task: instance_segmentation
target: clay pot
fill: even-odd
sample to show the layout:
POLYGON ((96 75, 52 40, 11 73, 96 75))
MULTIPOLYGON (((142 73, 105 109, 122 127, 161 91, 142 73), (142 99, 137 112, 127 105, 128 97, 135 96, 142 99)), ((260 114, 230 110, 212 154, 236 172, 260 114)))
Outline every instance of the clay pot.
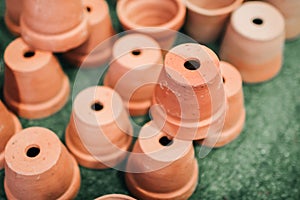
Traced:
POLYGON ((232 14, 231 19, 226 31, 220 50, 220 56, 222 60, 232 63, 240 72, 244 81, 250 83, 264 82, 276 76, 280 71, 282 64, 283 53, 285 33, 284 30, 284 19, 277 9, 271 5, 263 2, 252 1, 244 3, 244 4, 232 14))
POLYGON ((68 79, 62 70, 58 61, 51 52, 48 52, 32 50, 20 37, 9 44, 4 53, 5 70, 4 85, 4 98, 9 108, 20 116, 29 119, 35 119, 49 116, 60 110, 65 104, 68 98, 70 88, 68 79))
POLYGON ((215 132, 222 130, 227 104, 220 71, 218 66, 219 62, 217 57, 211 50, 204 46, 192 43, 188 43, 177 46, 169 51, 165 58, 164 67, 159 77, 158 84, 155 88, 153 102, 158 105, 152 107, 151 114, 154 121, 160 125, 166 133, 173 137, 185 140, 196 140, 206 138, 209 132, 215 132))
POLYGON ((95 199, 96 200, 137 200, 129 196, 120 194, 108 194, 110 195, 105 195, 95 199))
POLYGON ((203 141, 201 141, 202 145, 213 147, 221 147, 231 142, 239 136, 242 131, 245 121, 245 117, 244 99, 242 85, 242 79, 240 73, 230 64, 222 61, 220 64, 221 73, 223 78, 224 86, 228 102, 228 109, 226 113, 226 116, 223 129, 221 133, 211 134, 203 141))
POLYGON ((155 123, 151 122, 143 126, 140 132, 139 137, 134 146, 133 150, 128 159, 125 177, 127 187, 136 198, 148 200, 152 199, 159 200, 181 200, 188 199, 192 194, 197 186, 198 178, 198 163, 194 156, 194 149, 191 141, 185 141, 169 138, 165 133, 161 132, 158 126, 155 123))
POLYGON ((72 154, 74 155, 80 165, 88 168, 101 169, 113 167, 123 161, 127 155, 127 151, 132 142, 132 128, 127 114, 125 110, 120 96, 110 88, 101 86, 87 88, 78 94, 73 104, 73 113, 72 111, 70 122, 67 128, 65 137, 67 146, 72 154))
POLYGON ((4 19, 6 25, 10 32, 15 35, 20 35, 20 19, 22 8, 23 0, 7 0, 5 1, 6 7, 4 19))
POLYGON ((200 1, 196 0, 185 0, 188 11, 187 14, 187 20, 185 24, 185 31, 194 39, 201 43, 207 44, 215 41, 219 38, 227 23, 230 14, 242 4, 243 0, 216 0, 218 1, 204 0, 200 1))
POLYGON ((85 67, 91 67, 100 66, 107 62, 111 55, 111 47, 112 45, 110 41, 104 41, 114 35, 115 32, 112 25, 109 13, 109 9, 107 4, 105 0, 84 0, 83 3, 88 16, 89 23, 91 28, 91 32, 89 37, 87 41, 80 46, 64 54, 64 58, 76 66, 85 67))
POLYGON ((7 110, 1 100, 0 101, 0 128, 1 126, 0 132, 0 136, 1 140, 0 141, 0 170, 4 168, 4 151, 6 144, 11 137, 17 132, 19 132, 22 128, 22 127, 17 117, 7 110))
POLYGON ((117 14, 121 24, 125 30, 132 30, 136 32, 145 34, 149 35, 158 41, 162 49, 168 50, 172 45, 176 38, 176 33, 182 26, 184 24, 186 12, 186 8, 182 0, 166 0, 162 1, 158 0, 147 1, 133 0, 119 0, 117 3, 117 14))
POLYGON ((152 104, 152 99, 154 88, 162 68, 162 53, 158 43, 149 36, 138 34, 129 34, 119 39, 113 46, 113 58, 107 73, 105 77, 104 84, 105 85, 115 89, 121 96, 127 109, 128 109, 131 116, 145 115, 152 104))
POLYGON ((7 144, 5 151, 5 173, 4 186, 7 198, 12 199, 71 199, 75 198, 80 187, 80 173, 79 168, 74 158, 69 153, 54 132, 47 129, 39 127, 33 127, 25 129, 12 137, 7 144))
POLYGON ((298 0, 288 0, 290 1, 284 0, 264 0, 267 2, 271 4, 277 8, 282 14, 284 16, 285 22, 286 39, 290 40, 292 39, 296 39, 300 34, 300 1, 298 0))
POLYGON ((37 49, 55 52, 63 52, 79 46, 87 39, 89 35, 87 15, 85 14, 81 0, 50 0, 52 1, 44 0, 25 0, 23 3, 23 8, 20 21, 21 29, 21 34, 24 40, 31 46, 36 49, 37 49))

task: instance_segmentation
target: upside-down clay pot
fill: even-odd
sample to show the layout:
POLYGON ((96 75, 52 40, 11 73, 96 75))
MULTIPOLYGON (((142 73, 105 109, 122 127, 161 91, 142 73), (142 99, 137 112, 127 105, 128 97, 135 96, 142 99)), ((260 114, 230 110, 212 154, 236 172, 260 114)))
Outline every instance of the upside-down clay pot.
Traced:
POLYGON ((169 138, 166 134, 162 132, 156 124, 150 122, 142 128, 138 139, 135 144, 133 150, 128 159, 125 177, 126 184, 129 190, 137 199, 150 200, 184 200, 189 198, 196 188, 198 180, 198 163, 194 156, 194 149, 191 141, 186 141, 169 138))
POLYGON ((20 20, 21 30, 21 34, 24 40, 31 46, 36 49, 37 49, 55 52, 64 52, 80 45, 89 37, 89 30, 87 16, 84 11, 82 1, 80 0, 50 0, 52 1, 44 0, 24 0, 23 5, 22 14, 20 20))
POLYGON ((282 14, 284 17, 285 21, 285 25, 286 39, 290 40, 292 39, 296 39, 300 34, 300 1, 296 0, 288 0, 290 1, 284 0, 264 0, 267 2, 271 4, 277 8, 282 14))
POLYGON ((166 0, 162 1, 158 0, 147 1, 133 0, 119 0, 117 3, 117 14, 119 19, 122 26, 125 30, 132 30, 136 32, 145 34, 149 35, 158 41, 162 49, 167 50, 171 47, 176 38, 176 33, 182 26, 184 24, 186 12, 186 8, 184 4, 181 0, 166 0))
POLYGON ((110 195, 105 195, 95 199, 96 200, 137 200, 129 196, 121 194, 108 194, 110 195))
POLYGON ((279 11, 271 5, 263 2, 253 1, 245 3, 232 14, 231 19, 226 31, 220 50, 220 58, 223 60, 233 64, 238 69, 242 76, 243 82, 253 83, 264 82, 276 76, 279 72, 282 66, 284 42, 285 37, 284 20, 279 11))
POLYGON ((243 0, 216 0, 218 1, 204 0, 200 1, 196 0, 186 0, 187 12, 187 20, 185 24, 185 29, 188 35, 189 35, 196 40, 201 43, 208 43, 213 42, 219 38, 226 24, 231 13, 242 4, 243 0))
POLYGON ((217 57, 211 50, 204 46, 192 43, 188 43, 177 46, 170 50, 165 57, 164 66, 159 78, 158 83, 155 88, 153 100, 155 105, 150 111, 154 121, 159 124, 168 135, 185 140, 196 140, 206 138, 208 133, 220 131, 223 125, 227 104, 223 85, 219 67, 219 61, 217 57))
POLYGON ((40 51, 34 50, 30 47, 19 37, 8 45, 4 53, 5 70, 4 85, 4 97, 8 107, 20 116, 25 118, 32 119, 43 118, 51 115, 60 110, 65 104, 68 98, 70 88, 68 79, 62 70, 58 61, 51 52, 40 51))
POLYGON ((0 103, 0 139, 1 137, 0 144, 0 170, 4 168, 4 151, 6 144, 11 137, 16 133, 22 129, 22 127, 17 117, 7 110, 1 100, 0 103))
POLYGON ((20 19, 22 8, 23 0, 7 0, 5 1, 6 7, 4 19, 6 25, 10 32, 15 35, 20 35, 20 19))
POLYGON ((111 54, 111 47, 112 45, 110 41, 104 41, 114 35, 115 32, 112 26, 108 6, 105 0, 84 0, 83 4, 88 16, 88 20, 91 28, 90 29, 91 32, 88 40, 78 47, 64 54, 64 58, 68 60, 68 61, 76 66, 87 67, 91 67, 100 66, 106 62, 110 58, 111 54))
POLYGON ((88 88, 79 93, 75 99, 69 125, 67 127, 65 136, 67 147, 77 160, 79 164, 85 167, 95 169, 101 169, 114 167, 126 158, 132 139, 132 128, 127 113, 124 108, 121 98, 117 93, 108 87, 100 86, 88 88))
POLYGON ((129 34, 119 39, 113 46, 113 52, 112 61, 105 77, 104 84, 105 85, 115 89, 121 96, 127 109, 132 116, 144 115, 148 112, 149 108, 152 104, 152 100, 153 92, 162 68, 162 53, 158 44, 155 40, 148 36, 140 34, 129 34))
POLYGON ((67 150, 56 135, 56 134, 47 129, 39 127, 34 127, 30 128, 27 128, 13 136, 9 141, 5 149, 5 173, 4 186, 6 195, 8 199, 62 199, 74 199, 77 194, 80 187, 80 172, 76 161, 67 150))
POLYGON ((201 142, 203 145, 213 147, 221 147, 231 142, 239 136, 242 131, 245 121, 245 117, 244 98, 242 87, 242 79, 240 74, 237 69, 230 64, 226 62, 221 61, 220 64, 221 73, 223 78, 224 86, 228 102, 228 109, 226 113, 226 116, 223 128, 221 134, 215 133, 217 134, 211 134, 205 139, 201 142))

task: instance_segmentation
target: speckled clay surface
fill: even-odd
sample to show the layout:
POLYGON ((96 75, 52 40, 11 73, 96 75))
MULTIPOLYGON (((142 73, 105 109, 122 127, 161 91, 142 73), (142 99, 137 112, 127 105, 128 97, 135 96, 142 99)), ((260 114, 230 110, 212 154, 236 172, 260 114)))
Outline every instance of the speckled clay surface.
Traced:
POLYGON ((69 153, 56 135, 51 131, 47 129, 39 127, 32 127, 23 130, 12 137, 9 141, 5 149, 5 177, 4 184, 6 195, 8 199, 61 199, 59 200, 75 198, 80 187, 80 175, 79 168, 74 158, 69 153))
POLYGON ((214 132, 220 130, 222 126, 227 104, 221 76, 218 64, 218 59, 211 50, 204 46, 198 44, 191 43, 179 45, 175 47, 166 55, 164 67, 159 78, 158 85, 156 86, 153 99, 156 106, 151 110, 152 119, 161 125, 166 133, 177 138, 187 140, 195 140, 205 138, 210 131, 214 132))

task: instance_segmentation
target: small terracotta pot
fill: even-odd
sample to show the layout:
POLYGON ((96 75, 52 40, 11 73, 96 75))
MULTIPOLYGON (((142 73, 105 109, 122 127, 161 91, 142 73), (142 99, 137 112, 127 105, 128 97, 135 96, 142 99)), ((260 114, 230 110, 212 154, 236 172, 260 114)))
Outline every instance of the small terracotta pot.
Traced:
POLYGON ((221 147, 231 142, 239 136, 243 128, 245 121, 245 117, 244 98, 242 86, 242 79, 240 73, 231 64, 222 61, 220 64, 221 73, 223 78, 224 86, 228 102, 228 109, 226 113, 226 116, 223 129, 220 135, 218 134, 211 134, 203 141, 200 142, 205 146, 216 147, 221 147))
POLYGON ((4 97, 9 108, 20 116, 29 119, 35 119, 49 116, 60 110, 65 104, 68 98, 70 88, 68 79, 62 70, 58 61, 51 52, 38 51, 32 50, 20 37, 8 45, 4 54, 5 69, 4 86, 4 97))
POLYGON ((10 32, 15 35, 20 35, 20 19, 22 8, 23 0, 7 0, 5 1, 6 7, 4 19, 6 25, 10 32))
POLYGON ((5 151, 5 173, 4 186, 7 198, 12 199, 74 199, 80 187, 80 171, 75 159, 72 157, 56 135, 56 134, 47 129, 39 127, 34 127, 25 129, 12 137, 7 144, 5 151))
POLYGON ((115 34, 111 21, 108 6, 105 0, 83 0, 84 8, 87 12, 89 23, 91 28, 91 32, 89 37, 87 41, 80 46, 64 54, 64 58, 68 60, 68 61, 76 66, 85 67, 93 67, 100 66, 107 62, 111 55, 111 47, 112 45, 110 41, 104 41, 115 34))
POLYGON ((185 29, 188 35, 189 35, 196 40, 201 43, 207 44, 216 41, 220 36, 226 24, 231 13, 236 9, 242 4, 243 0, 226 0, 218 1, 204 0, 200 1, 196 0, 186 0, 186 5, 188 10, 187 15, 187 20, 185 25, 185 29))
POLYGON ((95 199, 96 200, 137 200, 129 196, 120 194, 108 194, 110 195, 105 195, 95 199))
POLYGON ((133 0, 119 0, 117 3, 117 14, 119 18, 121 24, 125 30, 132 30, 136 32, 145 34, 149 35, 158 41, 162 49, 168 50, 172 45, 176 37, 176 33, 182 26, 184 24, 186 12, 186 8, 182 0, 166 0, 162 1, 158 0, 147 1, 133 0))
POLYGON ((73 104, 73 110, 69 124, 67 128, 65 137, 67 146, 71 152, 75 157, 80 165, 88 168, 101 169, 113 167, 123 161, 127 155, 127 151, 131 144, 132 138, 132 128, 127 114, 125 110, 120 96, 110 88, 101 86, 87 88, 78 94, 73 104))
POLYGON ((191 141, 185 141, 169 138, 165 133, 161 132, 157 125, 154 123, 148 123, 142 128, 137 141, 134 146, 133 151, 130 155, 128 160, 125 177, 127 187, 134 196, 139 199, 156 200, 181 200, 188 199, 192 194, 196 188, 198 180, 198 163, 194 156, 194 149, 191 141))
POLYGON ((277 8, 283 15, 285 19, 285 23, 286 39, 290 40, 292 39, 296 39, 300 34, 300 1, 298 0, 288 0, 290 1, 284 0, 264 0, 267 2, 271 4, 277 8))
POLYGON ((266 81, 276 76, 279 72, 282 65, 284 42, 285 35, 284 26, 284 19, 277 9, 271 5, 263 2, 252 1, 244 3, 244 4, 232 14, 231 19, 226 31, 220 50, 220 56, 222 60, 232 63, 240 72, 244 81, 250 83, 256 83, 266 81))
POLYGON ((185 140, 196 140, 205 138, 210 131, 215 132, 222 129, 224 119, 227 106, 227 104, 220 71, 218 66, 219 61, 216 55, 208 48, 199 44, 187 43, 178 46, 170 50, 165 59, 164 66, 159 78, 158 84, 155 88, 153 102, 158 105, 152 107, 151 112, 154 121, 160 125, 166 133, 173 137, 185 140))
POLYGON ((50 0, 52 1, 44 0, 25 0, 23 3, 23 8, 20 21, 21 29, 21 34, 24 40, 34 48, 37 49, 55 52, 64 52, 80 45, 89 37, 89 30, 87 16, 83 9, 82 0, 50 0))
POLYGON ((22 128, 22 127, 17 117, 8 111, 0 99, 0 139, 1 137, 0 144, 0 170, 4 168, 4 151, 6 144, 11 137, 17 132, 19 132, 22 128))
POLYGON ((127 109, 132 116, 144 115, 148 112, 149 108, 152 104, 152 100, 153 92, 162 68, 162 53, 160 48, 156 41, 146 35, 136 34, 130 34, 121 38, 114 44, 112 61, 105 77, 104 84, 105 85, 115 89, 121 96, 127 109))
POLYGON ((188 199, 192 194, 196 188, 198 181, 198 163, 194 156, 194 149, 191 141, 186 141, 169 138, 165 133, 161 132, 157 125, 151 122, 143 126, 139 135, 139 138, 135 144, 133 150, 128 159, 127 168, 126 167, 127 172, 125 176, 126 184, 130 192, 138 199, 155 199, 159 200, 166 199, 174 199, 179 200, 188 199))

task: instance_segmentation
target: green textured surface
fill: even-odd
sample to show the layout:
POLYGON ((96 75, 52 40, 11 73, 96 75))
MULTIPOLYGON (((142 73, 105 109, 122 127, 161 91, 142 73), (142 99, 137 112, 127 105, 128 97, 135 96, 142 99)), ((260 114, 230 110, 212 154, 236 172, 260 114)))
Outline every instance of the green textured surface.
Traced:
MULTIPOLYGON (((223 148, 213 151, 203 159, 198 159, 200 173, 198 186, 191 199, 300 199, 300 93, 300 39, 286 43, 284 54, 285 60, 281 73, 274 79, 266 83, 253 85, 244 85, 245 103, 247 114, 245 129, 237 140, 223 148)), ((77 199, 91 199, 105 194, 114 193, 128 194, 123 178, 124 174, 112 169, 98 171, 81 168, 82 185, 77 199)), ((67 104, 58 114, 42 120, 27 120, 21 119, 24 128, 32 126, 42 126, 53 130, 64 141, 64 130, 68 122, 71 109, 71 98, 67 104)), ((4 0, 0 1, 0 54, 1 59, 0 66, 0 87, 2 95, 3 75, 3 53, 5 48, 13 38, 5 27, 3 19, 4 11, 4 0)), ((64 69, 73 84, 77 69, 64 65, 64 69)), ((3 169, 0 173, 0 199, 5 199, 3 184, 4 173, 3 169)), ((116 0, 110 2, 111 16, 116 19, 114 8, 116 0)), ((113 19, 116 30, 121 31, 118 21, 113 19)), ((199 151, 199 146, 195 146, 196 156, 199 151)))

